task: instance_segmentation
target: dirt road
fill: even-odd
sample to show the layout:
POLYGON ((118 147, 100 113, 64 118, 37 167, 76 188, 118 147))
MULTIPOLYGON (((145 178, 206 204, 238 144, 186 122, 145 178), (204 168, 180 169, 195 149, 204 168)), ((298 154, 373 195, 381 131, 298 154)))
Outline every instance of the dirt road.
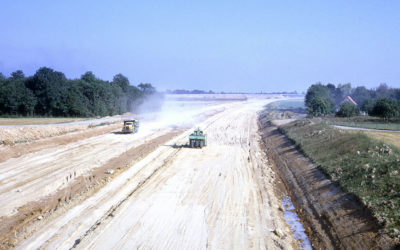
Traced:
MULTIPOLYGON (((131 249, 135 248, 148 249, 246 249, 250 248, 263 249, 285 248, 290 249, 299 247, 284 219, 281 204, 274 191, 275 174, 267 163, 258 143, 260 139, 257 130, 257 113, 267 101, 250 101, 227 106, 224 112, 212 116, 199 125, 208 135, 208 146, 202 149, 192 149, 183 147, 191 130, 188 130, 152 152, 115 178, 102 189, 89 198, 57 217, 45 222, 19 243, 18 249, 36 248, 57 249, 68 249, 72 247, 92 249, 131 249)), ((109 148, 114 149, 111 137, 109 148)))

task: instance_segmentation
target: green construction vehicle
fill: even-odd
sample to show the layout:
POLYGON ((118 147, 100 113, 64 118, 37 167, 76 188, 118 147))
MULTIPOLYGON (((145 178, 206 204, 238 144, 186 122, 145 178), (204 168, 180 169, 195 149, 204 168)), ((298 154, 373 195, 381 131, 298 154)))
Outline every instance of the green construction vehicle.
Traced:
POLYGON ((203 133, 203 131, 198 128, 189 136, 189 146, 192 148, 202 148, 203 146, 207 146, 207 135, 203 133))

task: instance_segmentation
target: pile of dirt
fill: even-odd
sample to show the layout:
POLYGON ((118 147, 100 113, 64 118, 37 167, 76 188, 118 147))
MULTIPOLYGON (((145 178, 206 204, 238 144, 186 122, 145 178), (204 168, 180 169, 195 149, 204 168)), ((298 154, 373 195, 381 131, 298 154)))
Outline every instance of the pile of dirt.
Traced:
POLYGON ((265 150, 268 156, 272 161, 295 205, 296 209, 302 220, 314 248, 319 249, 390 249, 395 247, 395 244, 389 237, 382 233, 381 227, 369 210, 358 201, 354 195, 342 191, 338 185, 330 180, 320 169, 317 165, 313 164, 310 160, 300 153, 292 142, 279 132, 277 128, 264 120, 264 123, 260 123, 261 131, 263 135, 265 150))

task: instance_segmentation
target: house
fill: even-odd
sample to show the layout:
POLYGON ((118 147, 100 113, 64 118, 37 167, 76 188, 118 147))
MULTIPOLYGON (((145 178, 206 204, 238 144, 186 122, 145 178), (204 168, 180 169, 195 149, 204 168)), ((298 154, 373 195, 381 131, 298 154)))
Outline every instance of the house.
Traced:
MULTIPOLYGON (((350 96, 346 96, 348 97, 344 98, 337 109, 338 112, 340 105, 344 103, 344 102, 348 102, 354 105, 359 108, 360 108, 357 102, 355 102, 353 98, 350 96)), ((361 115, 365 116, 366 115, 367 115, 365 111, 361 111, 360 114, 361 115)))
POLYGON ((347 97, 343 99, 343 100, 340 104, 340 105, 344 103, 344 102, 348 102, 358 107, 358 106, 357 102, 354 101, 351 96, 347 96, 347 97))

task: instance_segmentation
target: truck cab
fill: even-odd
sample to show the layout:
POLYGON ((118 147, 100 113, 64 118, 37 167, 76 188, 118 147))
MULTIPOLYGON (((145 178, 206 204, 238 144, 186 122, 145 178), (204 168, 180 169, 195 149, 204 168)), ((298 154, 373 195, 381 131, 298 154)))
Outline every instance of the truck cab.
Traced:
POLYGON ((139 125, 139 121, 138 121, 134 119, 132 120, 125 120, 123 125, 122 132, 123 133, 137 133, 138 131, 139 125))

